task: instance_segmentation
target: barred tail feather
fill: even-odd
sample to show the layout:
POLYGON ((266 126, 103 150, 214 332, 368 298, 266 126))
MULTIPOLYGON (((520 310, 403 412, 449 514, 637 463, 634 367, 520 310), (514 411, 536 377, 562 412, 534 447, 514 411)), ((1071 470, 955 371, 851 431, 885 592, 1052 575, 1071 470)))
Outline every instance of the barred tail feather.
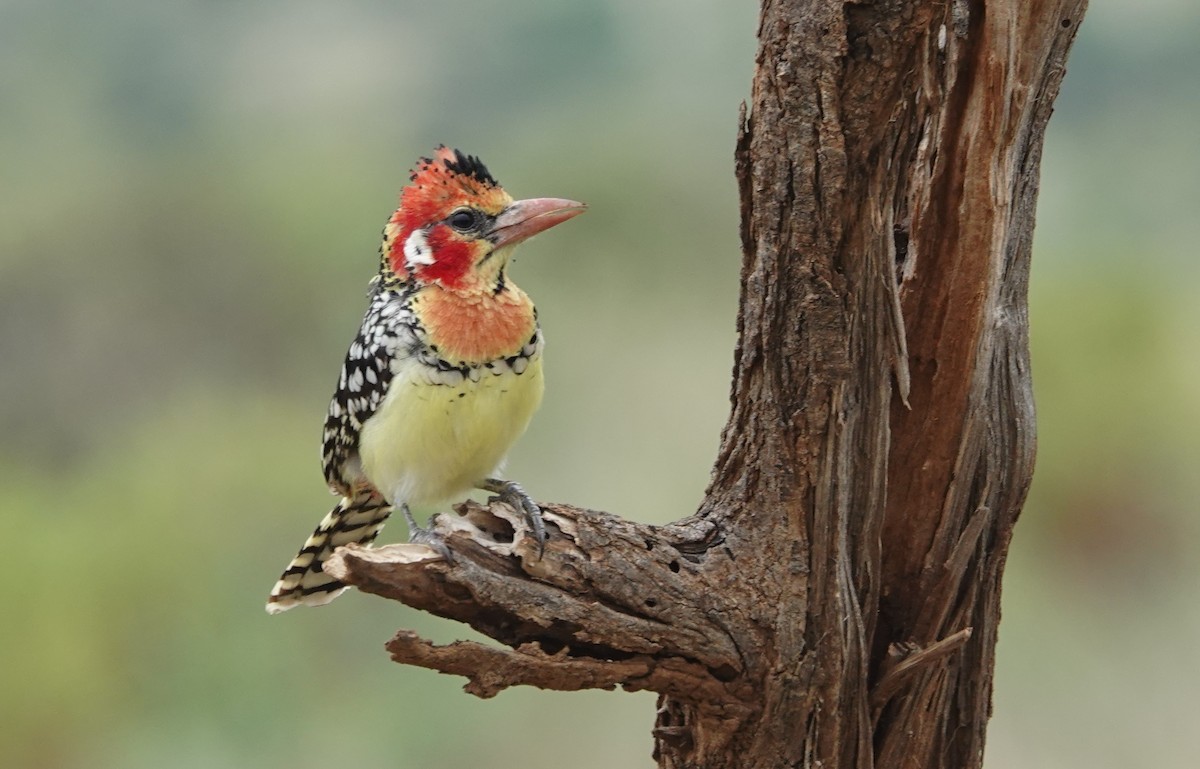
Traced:
POLYGON ((352 543, 369 544, 375 539, 391 512, 391 506, 373 490, 361 490, 352 497, 346 496, 327 514, 283 573, 271 592, 266 607, 267 613, 276 614, 301 605, 314 606, 328 603, 346 589, 346 585, 324 573, 322 566, 336 548, 352 543))

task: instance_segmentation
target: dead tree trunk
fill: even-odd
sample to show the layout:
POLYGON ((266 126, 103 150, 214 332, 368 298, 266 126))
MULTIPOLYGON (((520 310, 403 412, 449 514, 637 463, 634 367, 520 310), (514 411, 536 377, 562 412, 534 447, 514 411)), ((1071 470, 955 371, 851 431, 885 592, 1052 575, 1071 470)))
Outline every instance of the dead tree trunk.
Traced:
POLYGON ((861 3, 826 0, 765 0, 753 96, 737 145, 744 254, 732 407, 706 501, 694 516, 661 528, 561 505, 546 506, 551 540, 539 559, 519 518, 501 504, 466 506, 435 521, 454 557, 448 562, 417 545, 343 550, 329 569, 362 588, 469 624, 510 648, 464 642, 439 647, 402 630, 387 646, 396 660, 467 676, 470 692, 487 697, 514 683, 566 690, 615 686, 660 692, 655 754, 661 767, 979 767, 983 756, 1004 558, 1034 465, 1034 416, 1028 363, 1026 293, 1042 137, 1086 0, 961 0, 861 3))

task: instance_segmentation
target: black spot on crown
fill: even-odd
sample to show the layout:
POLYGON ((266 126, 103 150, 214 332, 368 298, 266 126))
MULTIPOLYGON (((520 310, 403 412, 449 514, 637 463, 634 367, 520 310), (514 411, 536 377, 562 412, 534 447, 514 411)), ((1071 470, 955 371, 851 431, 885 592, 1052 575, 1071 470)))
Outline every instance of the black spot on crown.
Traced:
POLYGON ((498 182, 479 158, 472 155, 465 155, 460 150, 454 149, 454 159, 445 160, 443 164, 446 169, 458 174, 472 177, 481 183, 494 187, 500 186, 498 182))

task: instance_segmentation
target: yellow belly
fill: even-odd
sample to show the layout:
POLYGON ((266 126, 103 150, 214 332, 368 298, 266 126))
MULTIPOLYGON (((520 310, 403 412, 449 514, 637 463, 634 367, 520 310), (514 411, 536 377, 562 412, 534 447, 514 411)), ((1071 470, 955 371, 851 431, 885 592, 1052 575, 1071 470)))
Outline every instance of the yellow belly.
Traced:
POLYGON ((433 505, 464 496, 482 480, 495 474, 513 443, 524 431, 542 399, 544 384, 541 357, 537 356, 520 375, 508 371, 498 376, 485 371, 477 383, 466 379, 455 386, 429 384, 416 367, 395 377, 379 410, 366 422, 361 433, 359 451, 364 475, 394 504, 433 505))

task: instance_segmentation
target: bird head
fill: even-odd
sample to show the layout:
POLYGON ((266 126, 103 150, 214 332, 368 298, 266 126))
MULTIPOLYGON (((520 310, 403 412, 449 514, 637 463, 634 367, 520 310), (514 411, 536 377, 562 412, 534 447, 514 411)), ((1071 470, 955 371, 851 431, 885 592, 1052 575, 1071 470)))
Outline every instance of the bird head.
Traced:
POLYGON ((579 202, 553 198, 539 198, 513 201, 478 158, 443 146, 437 149, 433 158, 420 159, 400 197, 400 205, 384 229, 382 269, 402 281, 436 285, 460 293, 492 291, 503 285, 504 271, 516 245, 534 235, 583 212, 587 206, 579 202))

